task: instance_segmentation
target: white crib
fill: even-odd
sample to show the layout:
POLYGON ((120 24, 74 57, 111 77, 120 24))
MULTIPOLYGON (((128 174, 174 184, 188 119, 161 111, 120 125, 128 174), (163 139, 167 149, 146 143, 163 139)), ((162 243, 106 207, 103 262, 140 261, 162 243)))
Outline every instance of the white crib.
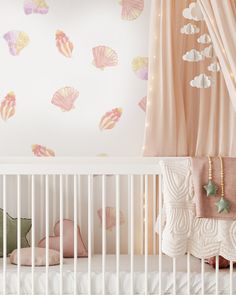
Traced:
POLYGON ((236 294, 236 288, 232 285, 236 278, 231 261, 229 271, 219 271, 219 257, 216 258, 216 271, 204 264, 204 260, 194 258, 188 253, 182 258, 170 258, 162 254, 162 231, 156 234, 156 219, 159 214, 158 224, 160 230, 162 223, 162 181, 158 158, 17 158, 10 159, 0 159, 1 190, 0 203, 3 210, 3 257, 1 261, 2 266, 0 272, 0 294, 23 295, 60 295, 96 295, 121 295, 136 294, 140 295, 175 294, 203 294, 207 295, 214 294, 236 294), (17 249, 20 250, 21 227, 20 223, 21 217, 32 218, 32 227, 29 237, 31 247, 32 267, 20 266, 20 254, 17 258, 17 266, 9 264, 7 253, 7 212, 17 218, 17 249), (74 235, 77 236, 77 224, 79 224, 88 253, 88 258, 77 258, 77 239, 74 239, 74 258, 63 258, 63 218, 73 219, 74 225, 74 235), (49 246, 49 237, 52 233, 53 224, 60 219, 60 266, 49 266, 48 250, 49 246), (34 248, 42 236, 46 236, 46 267, 36 267, 34 263, 35 257, 34 248), (106 208, 108 204, 115 207, 115 225, 112 232, 106 230, 106 208), (120 224, 121 209, 125 210, 126 226, 120 224), (100 206, 102 210, 101 227, 95 213, 100 206))

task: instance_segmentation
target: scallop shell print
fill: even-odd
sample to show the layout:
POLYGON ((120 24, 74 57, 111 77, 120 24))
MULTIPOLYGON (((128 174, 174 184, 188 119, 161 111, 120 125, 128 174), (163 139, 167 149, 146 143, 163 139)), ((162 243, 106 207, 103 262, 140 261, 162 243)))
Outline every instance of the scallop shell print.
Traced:
MULTIPOLYGON (((105 208, 106 214, 106 230, 107 230, 111 231, 116 225, 116 208, 112 207, 107 207, 105 208)), ((120 225, 126 224, 125 223, 125 219, 124 215, 122 211, 120 211, 120 225)), ((103 211, 101 207, 97 212, 99 220, 102 226, 102 215, 103 211)))
POLYGON ((122 114, 122 109, 120 108, 114 108, 116 109, 112 109, 109 113, 108 111, 101 119, 99 126, 100 130, 107 130, 112 129, 114 128, 116 124, 119 120, 122 114))
POLYGON ((2 102, 0 106, 0 113, 3 120, 6 121, 15 114, 15 111, 16 101, 14 92, 9 92, 6 96, 4 100, 2 102))
POLYGON ((107 67, 112 67, 117 65, 118 63, 118 56, 116 52, 111 48, 106 46, 97 46, 92 49, 93 53, 94 60, 93 61, 94 66, 102 70, 107 67))
POLYGON ((54 95, 53 96, 51 103, 55 105, 61 109, 63 111, 69 111, 73 109, 75 100, 78 98, 79 94, 79 93, 75 88, 71 87, 63 87, 56 91, 54 95))
POLYGON ((34 144, 33 146, 32 144, 32 150, 33 154, 37 157, 55 157, 55 152, 53 150, 49 149, 46 147, 38 144, 34 144))
POLYGON ((49 9, 49 8, 45 0, 25 0, 24 5, 24 11, 26 15, 33 14, 33 13, 38 14, 47 14, 49 9))
POLYGON ((9 31, 2 37, 6 40, 8 44, 10 53, 14 56, 19 55, 19 54, 23 48, 24 49, 29 43, 29 39, 28 35, 24 32, 20 31, 9 31))
POLYGON ((137 76, 138 77, 143 80, 148 80, 148 58, 146 57, 135 57, 132 62, 132 66, 133 70, 137 76))
POLYGON ((66 34, 62 31, 58 30, 56 33, 56 45, 60 53, 66 57, 70 58, 72 57, 73 47, 74 49, 73 44, 69 39, 66 34))
POLYGON ((125 20, 129 20, 129 21, 137 19, 141 14, 144 8, 144 0, 121 0, 119 1, 122 6, 122 19, 125 20))
POLYGON ((144 97, 140 100, 138 104, 141 109, 145 112, 146 112, 147 97, 146 96, 144 97))

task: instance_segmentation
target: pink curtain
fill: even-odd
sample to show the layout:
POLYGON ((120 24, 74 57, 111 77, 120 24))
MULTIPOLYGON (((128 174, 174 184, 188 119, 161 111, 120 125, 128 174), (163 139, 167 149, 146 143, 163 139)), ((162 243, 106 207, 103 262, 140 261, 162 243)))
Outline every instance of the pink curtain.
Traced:
POLYGON ((236 0, 197 0, 200 6, 210 34, 214 47, 215 51, 220 63, 227 87, 228 87, 230 97, 235 110, 236 112, 236 0))
MULTIPOLYGON (((213 58, 207 58, 203 61, 197 62, 186 62, 182 57, 188 51, 195 49, 200 52, 206 48, 209 44, 201 44, 196 41, 203 34, 208 34, 206 22, 190 20, 185 19, 182 14, 183 10, 191 4, 192 0, 154 0, 152 9, 150 38, 149 71, 145 137, 143 151, 143 156, 171 156, 204 155, 208 154, 215 155, 221 154, 231 156, 236 156, 236 113, 232 106, 225 80, 221 72, 209 72, 209 66, 213 61, 217 62, 217 57, 213 54, 213 58), (203 89, 189 86, 191 82, 197 75, 207 73, 211 78, 213 82, 211 87, 203 89), (189 23, 194 24, 197 28, 196 34, 185 35, 180 33, 181 28, 189 23)), ((217 0, 214 2, 228 2, 228 0, 217 0)))

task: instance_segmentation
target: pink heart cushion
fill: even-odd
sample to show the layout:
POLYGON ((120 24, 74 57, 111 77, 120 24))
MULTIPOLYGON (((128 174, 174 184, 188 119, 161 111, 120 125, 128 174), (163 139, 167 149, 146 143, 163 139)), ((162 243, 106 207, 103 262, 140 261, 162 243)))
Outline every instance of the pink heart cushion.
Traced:
MULTIPOLYGON (((74 223, 72 220, 64 219, 63 222, 63 257, 67 258, 71 258, 74 257, 74 223)), ((49 248, 55 250, 60 251, 60 221, 59 221, 55 224, 54 229, 54 235, 56 236, 50 236, 49 239, 49 248)), ((87 257, 87 251, 85 247, 82 239, 80 229, 78 225, 77 227, 77 257, 87 257)), ((38 246, 38 247, 43 248, 47 247, 46 246, 46 239, 45 237, 39 241, 38 246)))

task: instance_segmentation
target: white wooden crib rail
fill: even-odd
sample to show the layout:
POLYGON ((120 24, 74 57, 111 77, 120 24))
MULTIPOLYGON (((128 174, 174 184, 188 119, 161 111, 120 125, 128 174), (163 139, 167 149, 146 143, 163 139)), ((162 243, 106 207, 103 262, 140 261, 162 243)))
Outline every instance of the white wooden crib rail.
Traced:
MULTIPOLYGON (((21 287, 21 276, 22 270, 20 253, 21 243, 21 221, 22 213, 27 206, 32 220, 32 225, 30 237, 32 266, 30 267, 31 273, 31 285, 32 295, 37 294, 35 287, 35 248, 37 244, 39 233, 37 229, 40 223, 46 238, 45 294, 50 295, 49 286, 49 275, 51 270, 49 266, 49 238, 54 221, 59 219, 60 225, 60 264, 59 269, 60 283, 58 295, 64 295, 63 276, 64 272, 63 255, 63 220, 70 210, 73 218, 74 228, 74 237, 77 236, 77 224, 85 223, 86 229, 84 233, 88 252, 87 275, 87 294, 92 295, 92 259, 95 251, 93 209, 94 200, 98 197, 94 191, 94 178, 99 177, 96 181, 100 183, 102 213, 101 246, 102 292, 97 294, 106 295, 106 271, 108 248, 106 226, 106 207, 109 197, 107 184, 111 176, 114 180, 115 212, 115 244, 116 276, 115 285, 116 295, 121 295, 120 288, 120 278, 121 241, 120 209, 124 183, 121 177, 126 176, 128 206, 127 213, 128 218, 127 251, 129 255, 130 269, 130 286, 126 294, 134 295, 135 255, 137 251, 135 247, 136 222, 136 216, 140 214, 141 221, 140 236, 140 252, 144 257, 144 268, 143 266, 145 290, 143 294, 148 295, 152 294, 149 288, 149 269, 148 258, 150 253, 158 256, 157 270, 158 282, 158 290, 154 294, 166 294, 163 287, 163 280, 166 275, 163 271, 165 255, 162 254, 162 230, 157 237, 155 227, 157 212, 159 216, 159 229, 162 229, 162 179, 159 164, 160 158, 22 158, 0 159, 1 194, 3 214, 3 253, 2 282, 2 295, 8 295, 7 284, 8 263, 7 254, 7 216, 9 204, 13 202, 17 220, 17 295, 25 294, 21 287), (43 206, 38 206, 37 181, 39 177, 43 186, 43 206), (22 204, 24 179, 26 176, 29 193, 28 202, 22 204), (81 188, 82 182, 86 189, 87 206, 81 208, 81 188), (136 213, 137 189, 141 196, 141 209, 136 213), (9 197, 9 185, 11 177, 14 177, 15 189, 9 197), (52 205, 55 200, 59 203, 56 210, 52 205), (86 212, 86 223, 80 218, 86 212), (65 188, 68 184, 68 176, 70 180, 70 188, 65 188), (152 250, 149 249, 151 236, 152 250), (150 198, 152 208, 150 213, 150 198), (73 197, 67 199, 68 194, 73 197), (13 194, 15 198, 11 199, 13 194)), ((76 238, 74 238, 73 277, 73 295, 79 295, 77 283, 78 264, 77 253, 78 244, 76 238)), ((183 295, 178 292, 177 283, 177 259, 172 257, 172 270, 171 274, 172 282, 171 292, 175 295, 183 295)), ((184 294, 192 295, 191 286, 191 258, 188 252, 186 258, 186 272, 187 286, 184 294)), ((201 290, 199 294, 205 295, 205 268, 204 259, 201 259, 201 290)), ((215 294, 219 294, 219 257, 216 257, 215 284, 215 294)), ((235 294, 233 288, 233 264, 231 260, 229 272, 229 295, 235 294)))

